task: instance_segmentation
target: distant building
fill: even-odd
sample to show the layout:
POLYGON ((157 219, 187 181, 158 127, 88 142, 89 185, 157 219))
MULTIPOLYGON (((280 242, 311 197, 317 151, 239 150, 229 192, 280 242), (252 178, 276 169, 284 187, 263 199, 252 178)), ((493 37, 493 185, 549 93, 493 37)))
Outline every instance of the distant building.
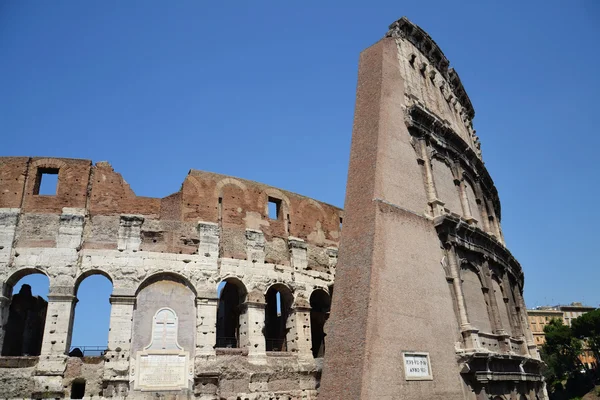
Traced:
MULTIPOLYGON (((544 331, 544 327, 553 319, 561 319, 565 325, 571 326, 572 320, 588 312, 595 310, 595 307, 585 306, 579 302, 575 302, 568 305, 543 306, 527 310, 529 324, 533 335, 535 344, 541 349, 546 340, 544 331)), ((596 363, 593 353, 586 347, 579 359, 589 367, 596 363)))

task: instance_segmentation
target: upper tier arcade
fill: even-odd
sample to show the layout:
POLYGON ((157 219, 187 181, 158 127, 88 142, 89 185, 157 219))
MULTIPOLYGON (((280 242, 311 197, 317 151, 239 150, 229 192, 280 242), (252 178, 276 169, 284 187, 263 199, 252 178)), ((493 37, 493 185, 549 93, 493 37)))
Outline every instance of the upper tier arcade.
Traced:
POLYGON ((386 37, 395 38, 399 49, 399 56, 408 62, 401 64, 407 84, 406 94, 411 100, 406 104, 418 104, 437 116, 443 124, 449 127, 461 137, 473 150, 477 156, 481 158, 480 144, 472 123, 475 113, 474 109, 468 96, 456 71, 449 67, 450 63, 435 41, 421 28, 409 21, 405 16, 390 25, 386 37))

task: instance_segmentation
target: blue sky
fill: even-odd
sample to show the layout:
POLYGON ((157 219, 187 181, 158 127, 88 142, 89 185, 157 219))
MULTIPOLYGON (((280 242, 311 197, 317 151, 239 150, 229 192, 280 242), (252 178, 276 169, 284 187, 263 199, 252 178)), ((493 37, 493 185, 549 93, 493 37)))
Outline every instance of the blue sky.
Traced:
MULTIPOLYGON (((484 159, 501 195, 502 223, 507 245, 525 269, 525 297, 528 307, 577 301, 599 306, 600 263, 595 252, 599 236, 600 214, 593 208, 600 188, 596 150, 600 143, 598 127, 593 121, 598 113, 600 5, 596 0, 471 2, 243 1, 238 2, 174 1, 4 1, 0 2, 0 103, 1 155, 74 157, 109 161, 139 195, 162 197, 178 190, 190 168, 233 175, 274 185, 343 207, 351 133, 359 52, 383 37, 389 24, 404 15, 427 31, 440 46, 458 72, 477 112, 474 123, 481 140, 484 159)), ((108 318, 110 283, 100 276, 83 282, 98 292, 85 298, 80 293, 73 344, 104 345, 108 318)))

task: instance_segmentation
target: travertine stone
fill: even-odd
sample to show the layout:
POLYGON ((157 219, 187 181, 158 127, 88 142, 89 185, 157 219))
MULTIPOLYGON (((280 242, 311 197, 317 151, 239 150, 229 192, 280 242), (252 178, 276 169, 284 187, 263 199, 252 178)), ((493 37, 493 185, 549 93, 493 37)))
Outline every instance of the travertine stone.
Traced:
POLYGON ((81 243, 84 225, 85 213, 85 209, 75 208, 63 208, 63 211, 60 217, 60 222, 56 244, 56 248, 67 248, 78 249, 81 243))
POLYGON ((135 251, 139 250, 141 242, 140 231, 145 218, 140 215, 121 215, 118 236, 118 250, 131 250, 135 251))
POLYGON ((64 294, 62 288, 51 286, 48 298, 48 305, 46 317, 46 322, 43 337, 41 355, 66 355, 69 351, 71 343, 71 334, 73 313, 76 301, 75 295, 69 294, 64 294))
POLYGON ((0 266, 5 266, 9 263, 15 235, 20 209, 16 208, 0 208, 0 266))
POLYGON ((327 346, 319 399, 438 399, 486 399, 510 393, 516 398, 525 394, 546 399, 540 363, 530 356, 520 327, 523 311, 514 291, 522 291, 523 274, 520 266, 504 246, 500 223, 500 201, 492 180, 481 158, 479 142, 472 125, 474 110, 459 77, 435 42, 420 28, 404 17, 391 25, 386 37, 363 52, 360 57, 355 116, 339 263, 336 267, 335 294, 327 330, 327 346), (409 382, 401 356, 405 351, 428 354, 433 375, 409 382), (504 371, 517 371, 524 359, 528 368, 518 373, 504 371))
POLYGON ((196 298, 196 305, 197 315, 196 322, 197 330, 196 347, 196 356, 205 357, 215 355, 216 330, 218 299, 210 298, 196 298))
POLYGON ((347 216, 339 208, 287 191, 243 179, 195 170, 189 171, 179 191, 163 198, 138 197, 108 162, 55 158, 0 157, 0 329, 1 345, 15 285, 27 274, 42 273, 49 278, 50 292, 40 357, 0 357, 0 398, 68 398, 72 384, 86 380, 85 398, 117 398, 135 400, 151 397, 215 399, 316 399, 335 399, 432 398, 481 400, 508 393, 546 399, 532 332, 524 328, 523 273, 519 264, 503 245, 499 196, 481 157, 479 142, 472 124, 474 110, 459 77, 435 42, 421 29, 404 18, 391 25, 388 36, 361 55, 347 199, 347 216), (83 280, 97 273, 112 281, 109 341, 102 357, 68 357, 73 322, 74 296, 83 280), (166 307, 177 315, 177 350, 186 355, 186 380, 166 389, 156 367, 139 373, 150 348, 155 316, 166 307), (266 351, 265 314, 267 291, 276 284, 292 307, 284 326, 287 351, 266 351), (311 292, 333 293, 335 275, 335 297, 330 319, 326 324, 326 362, 312 354, 312 328, 318 337, 328 311, 319 310, 319 325, 311 326, 311 292), (402 357, 404 353, 428 353, 433 378, 407 381, 402 357), (56 196, 37 196, 40 174, 48 169, 57 170, 59 184, 56 196), (268 218, 269 201, 279 204, 277 218, 268 218), (219 289, 223 284, 236 286, 219 300, 219 289), (344 233, 338 259, 342 215, 344 233))

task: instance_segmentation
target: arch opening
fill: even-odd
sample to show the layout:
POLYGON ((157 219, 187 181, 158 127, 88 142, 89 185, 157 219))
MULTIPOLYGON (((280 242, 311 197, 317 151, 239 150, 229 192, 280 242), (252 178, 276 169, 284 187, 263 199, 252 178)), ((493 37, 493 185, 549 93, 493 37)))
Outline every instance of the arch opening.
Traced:
POLYGON ((110 315, 111 311, 110 298, 113 288, 110 278, 102 272, 93 272, 81 278, 76 286, 76 292, 77 300, 74 311, 72 328, 71 333, 71 345, 69 351, 69 356, 101 356, 106 352, 108 345, 108 334, 110 326, 110 315))
POLYGON ((331 305, 331 298, 327 292, 321 289, 317 289, 311 294, 310 301, 311 310, 310 314, 312 346, 313 358, 320 358, 324 356, 325 350, 325 337, 324 326, 329 316, 331 305))
POLYGON ((266 295, 265 322, 265 337, 266 351, 287 351, 287 334, 289 330, 287 323, 290 313, 293 300, 293 296, 290 289, 286 286, 281 284, 277 284, 270 287, 266 295))
POLYGON ((71 387, 71 391, 70 398, 73 399, 83 399, 85 394, 86 381, 83 379, 76 379, 72 382, 71 387))
POLYGON ((246 290, 244 286, 241 282, 230 278, 223 281, 219 286, 219 295, 217 315, 217 325, 216 348, 239 348, 240 317, 243 313, 243 305, 246 295, 246 290))
POLYGON ((10 301, 3 305, 0 313, 2 329, 0 328, 2 356, 39 356, 41 351, 48 304, 47 299, 49 288, 49 280, 45 274, 37 270, 26 270, 8 280, 4 290, 5 295, 10 301))

